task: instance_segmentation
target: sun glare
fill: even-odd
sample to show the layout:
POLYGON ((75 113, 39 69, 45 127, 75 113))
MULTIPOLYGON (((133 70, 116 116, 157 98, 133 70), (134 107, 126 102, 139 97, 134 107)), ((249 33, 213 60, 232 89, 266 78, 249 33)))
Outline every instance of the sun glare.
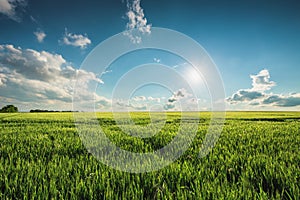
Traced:
POLYGON ((199 89, 204 90, 205 88, 205 82, 198 71, 192 66, 190 64, 186 63, 183 64, 175 68, 184 78, 190 86, 191 88, 199 90, 199 89))

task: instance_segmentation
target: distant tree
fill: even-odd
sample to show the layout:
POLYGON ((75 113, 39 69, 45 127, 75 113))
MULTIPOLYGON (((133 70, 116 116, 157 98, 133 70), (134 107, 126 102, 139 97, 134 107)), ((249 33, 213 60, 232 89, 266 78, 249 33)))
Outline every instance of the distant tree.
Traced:
POLYGON ((38 113, 51 112, 59 112, 57 111, 47 110, 37 109, 33 109, 35 110, 30 110, 30 113, 38 113))
POLYGON ((33 109, 28 112, 33 113, 42 113, 47 112, 45 113, 54 112, 80 112, 78 111, 63 111, 49 110, 35 109, 33 109))
POLYGON ((16 106, 12 105, 7 105, 3 107, 0 111, 2 113, 14 113, 18 112, 18 108, 16 106))

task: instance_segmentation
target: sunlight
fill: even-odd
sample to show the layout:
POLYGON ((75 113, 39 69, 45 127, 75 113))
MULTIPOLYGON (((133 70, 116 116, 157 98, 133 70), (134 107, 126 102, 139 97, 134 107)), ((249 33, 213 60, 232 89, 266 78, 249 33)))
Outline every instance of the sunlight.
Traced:
POLYGON ((194 86, 199 86, 204 84, 204 82, 202 78, 197 71, 197 70, 191 67, 189 67, 189 68, 184 71, 186 71, 185 74, 189 83, 193 86, 196 85, 194 86))
POLYGON ((184 78, 186 81, 190 86, 192 88, 199 91, 200 89, 201 91, 206 89, 205 82, 198 71, 193 67, 189 64, 188 63, 184 63, 182 64, 177 66, 176 69, 184 78))

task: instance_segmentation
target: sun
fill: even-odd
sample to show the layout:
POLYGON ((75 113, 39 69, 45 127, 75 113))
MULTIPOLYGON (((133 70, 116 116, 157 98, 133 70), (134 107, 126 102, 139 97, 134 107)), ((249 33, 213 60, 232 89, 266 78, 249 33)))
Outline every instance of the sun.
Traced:
POLYGON ((197 70, 191 65, 188 63, 184 63, 179 65, 174 68, 181 74, 192 89, 197 89, 195 90, 204 89, 206 88, 204 79, 202 78, 201 73, 197 70))

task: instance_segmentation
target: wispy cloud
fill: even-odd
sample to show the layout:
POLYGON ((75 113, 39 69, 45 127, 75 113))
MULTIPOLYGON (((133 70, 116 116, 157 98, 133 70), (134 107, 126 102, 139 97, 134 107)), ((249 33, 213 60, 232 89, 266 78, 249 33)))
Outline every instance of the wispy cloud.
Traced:
POLYGON ((127 0, 127 6, 128 12, 127 10, 126 17, 127 15, 129 21, 128 22, 126 26, 126 30, 127 30, 125 33, 130 39, 133 43, 138 43, 136 44, 143 42, 140 40, 142 40, 141 36, 137 34, 134 32, 132 31, 136 29, 138 33, 143 34, 150 34, 151 32, 151 24, 148 24, 147 19, 144 14, 144 11, 141 6, 141 0, 127 0))
POLYGON ((20 11, 27 5, 27 1, 25 0, 0 0, 0 13, 1 13, 5 15, 11 19, 15 21, 20 22, 21 20, 20 16, 17 14, 20 14, 20 12, 16 13, 18 12, 16 10, 18 7, 19 11, 20 11))
POLYGON ((83 34, 76 34, 68 32, 67 28, 65 31, 65 33, 63 39, 61 42, 66 45, 70 45, 76 47, 80 47, 81 49, 85 49, 90 43, 91 45, 91 41, 86 34, 82 35, 83 34))
POLYGON ((30 18, 32 22, 38 25, 39 25, 39 23, 37 19, 31 15, 30 18))
POLYGON ((286 94, 278 94, 268 93, 267 91, 271 90, 276 84, 274 81, 270 81, 270 75, 268 70, 265 69, 260 71, 257 75, 249 75, 252 80, 252 88, 248 89, 241 89, 236 92, 230 97, 226 99, 228 103, 235 104, 240 103, 247 104, 251 106, 266 106, 285 107, 289 107, 300 106, 300 93, 286 94))
POLYGON ((41 43, 42 43, 47 35, 46 35, 44 31, 40 30, 36 30, 38 31, 34 32, 34 36, 35 35, 38 42, 41 43))

